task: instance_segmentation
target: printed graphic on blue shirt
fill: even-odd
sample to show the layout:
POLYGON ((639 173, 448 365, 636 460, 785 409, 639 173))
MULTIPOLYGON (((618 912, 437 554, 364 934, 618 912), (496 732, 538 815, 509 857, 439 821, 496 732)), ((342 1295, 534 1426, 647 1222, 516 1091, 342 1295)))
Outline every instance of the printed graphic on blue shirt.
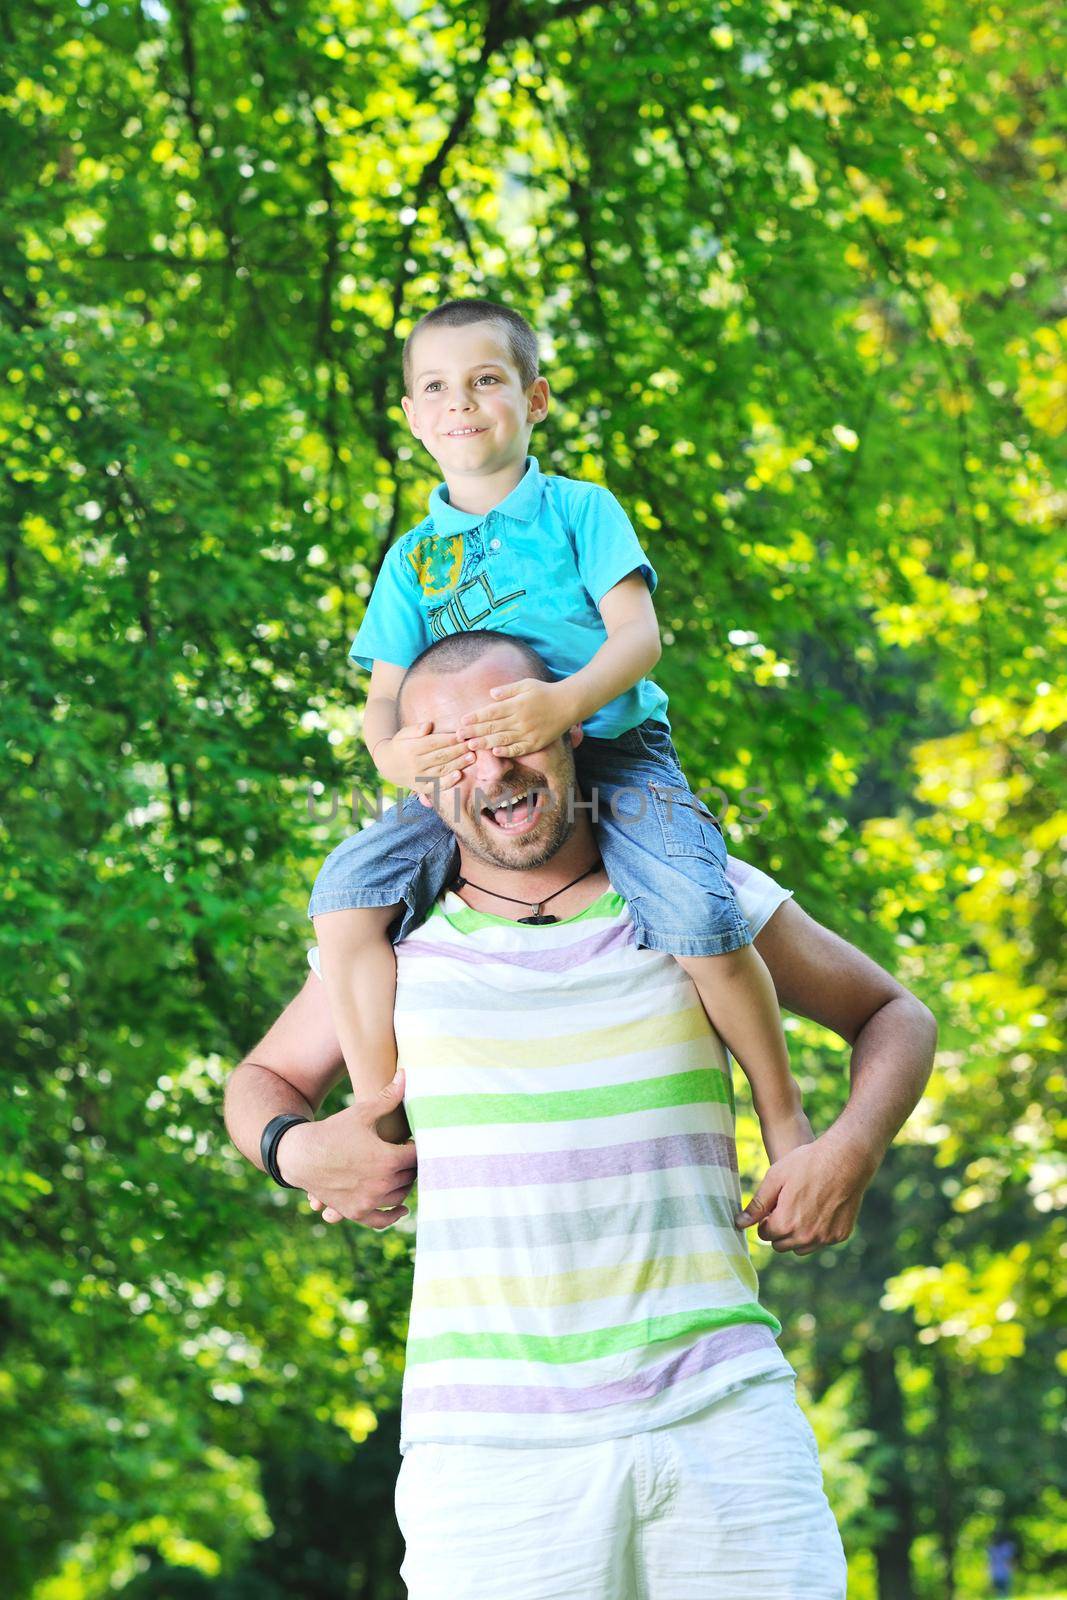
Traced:
POLYGON ((419 583, 427 628, 431 640, 441 639, 455 633, 483 628, 499 629, 514 613, 527 592, 523 586, 507 585, 498 593, 485 559, 484 542, 480 528, 449 536, 428 534, 418 539, 407 555, 419 583))
POLYGON ((415 572, 424 598, 436 596, 454 588, 462 574, 464 560, 465 538, 463 534, 444 538, 431 534, 417 542, 407 556, 415 572))

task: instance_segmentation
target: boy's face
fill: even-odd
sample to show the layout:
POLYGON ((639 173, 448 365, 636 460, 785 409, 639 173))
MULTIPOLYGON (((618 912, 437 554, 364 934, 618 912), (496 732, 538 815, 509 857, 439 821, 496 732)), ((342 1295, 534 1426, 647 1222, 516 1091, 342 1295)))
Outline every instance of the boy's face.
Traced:
POLYGON ((549 394, 548 382, 541 376, 524 392, 502 328, 493 322, 481 322, 457 328, 426 328, 417 335, 412 347, 413 393, 401 400, 412 434, 422 442, 447 478, 458 479, 487 476, 524 461, 533 426, 547 414, 549 394))

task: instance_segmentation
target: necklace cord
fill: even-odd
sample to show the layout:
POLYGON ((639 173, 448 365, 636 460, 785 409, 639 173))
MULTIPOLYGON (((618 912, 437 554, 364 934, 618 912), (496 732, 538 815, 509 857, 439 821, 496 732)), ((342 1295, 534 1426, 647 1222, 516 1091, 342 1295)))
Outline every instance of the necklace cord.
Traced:
POLYGON ((518 897, 507 896, 495 891, 487 890, 460 875, 456 877, 450 886, 454 891, 467 885, 493 897, 533 907, 533 919, 518 919, 519 922, 530 921, 557 921, 556 916, 541 917, 542 909, 549 901, 600 868, 602 862, 598 861, 562 888, 536 902, 528 902, 518 897))

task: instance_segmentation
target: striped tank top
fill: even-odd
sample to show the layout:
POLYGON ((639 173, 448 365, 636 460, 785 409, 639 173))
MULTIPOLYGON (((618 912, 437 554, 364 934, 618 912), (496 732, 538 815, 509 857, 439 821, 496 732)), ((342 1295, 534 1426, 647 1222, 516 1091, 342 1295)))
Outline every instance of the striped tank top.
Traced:
MULTIPOLYGON (((398 943, 395 1023, 399 1060, 406 1071, 405 1106, 418 1154, 415 1266, 402 1395, 400 1454, 421 1441, 527 1446, 585 1443, 665 1426, 757 1376, 794 1373, 775 1341, 782 1325, 760 1302, 746 1235, 731 1222, 741 1206, 729 1061, 687 974, 669 954, 637 948, 627 903, 610 890, 577 917, 533 927, 474 911, 446 891, 423 924, 398 943)), ((754 894, 788 897, 760 872, 732 862, 732 880, 751 929, 754 921, 740 877, 754 873, 754 894)))

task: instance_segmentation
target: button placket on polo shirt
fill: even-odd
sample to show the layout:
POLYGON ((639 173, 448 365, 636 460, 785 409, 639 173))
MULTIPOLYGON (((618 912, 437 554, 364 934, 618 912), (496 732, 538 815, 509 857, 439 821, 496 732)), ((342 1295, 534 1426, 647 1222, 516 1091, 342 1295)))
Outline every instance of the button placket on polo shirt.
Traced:
POLYGON ((500 519, 491 512, 486 515, 482 525, 483 536, 485 537, 487 551, 497 551, 501 549, 502 543, 499 537, 489 537, 497 526, 500 519))

